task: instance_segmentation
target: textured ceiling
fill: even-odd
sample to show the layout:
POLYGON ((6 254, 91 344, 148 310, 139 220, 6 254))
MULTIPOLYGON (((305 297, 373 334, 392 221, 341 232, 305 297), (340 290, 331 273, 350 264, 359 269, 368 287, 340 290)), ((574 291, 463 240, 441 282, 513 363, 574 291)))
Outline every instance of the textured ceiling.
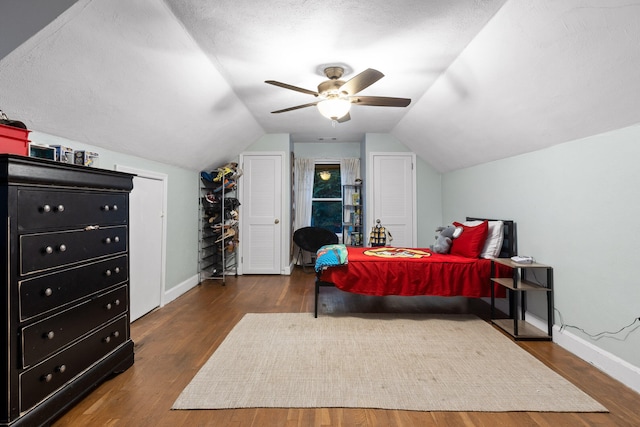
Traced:
POLYGON ((13 8, 3 8, 0 31, 10 31, 12 36, 0 38, 0 108, 39 131, 196 170, 205 169, 232 158, 266 133, 290 133, 294 141, 317 141, 321 137, 334 137, 341 141, 361 141, 365 133, 390 133, 438 170, 444 172, 526 152, 640 122, 640 80, 636 76, 640 63, 640 1, 553 0, 374 0, 364 1, 234 0, 78 0, 70 8, 71 0, 34 0, 13 8), (315 101, 312 96, 265 84, 264 80, 272 79, 313 90, 324 78, 321 72, 324 65, 343 64, 349 72, 345 80, 370 67, 382 71, 386 76, 359 94, 412 98, 408 108, 353 106, 350 121, 334 127, 312 107, 275 115, 271 111, 315 101))

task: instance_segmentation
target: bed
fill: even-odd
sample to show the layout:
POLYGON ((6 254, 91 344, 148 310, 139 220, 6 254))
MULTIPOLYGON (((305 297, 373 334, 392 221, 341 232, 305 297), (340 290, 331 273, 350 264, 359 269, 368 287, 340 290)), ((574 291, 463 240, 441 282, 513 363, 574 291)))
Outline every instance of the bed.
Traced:
MULTIPOLYGON (((451 254, 438 254, 427 248, 396 248, 344 247, 339 249, 346 252, 341 255, 344 260, 317 268, 315 284, 315 304, 314 317, 318 316, 318 302, 321 287, 332 286, 347 292, 378 296, 394 295, 403 296, 461 296, 477 298, 491 296, 491 285, 490 278, 492 274, 491 257, 510 257, 516 254, 516 244, 515 223, 511 220, 499 220, 467 217, 465 222, 458 224, 464 227, 463 235, 470 236, 481 229, 475 227, 485 227, 489 229, 480 242, 479 236, 473 246, 483 247, 481 252, 468 251, 456 248, 459 239, 454 240, 451 254)), ((513 277, 511 268, 495 263, 495 277, 513 277)), ((504 297, 504 287, 494 287, 495 297, 504 297)))

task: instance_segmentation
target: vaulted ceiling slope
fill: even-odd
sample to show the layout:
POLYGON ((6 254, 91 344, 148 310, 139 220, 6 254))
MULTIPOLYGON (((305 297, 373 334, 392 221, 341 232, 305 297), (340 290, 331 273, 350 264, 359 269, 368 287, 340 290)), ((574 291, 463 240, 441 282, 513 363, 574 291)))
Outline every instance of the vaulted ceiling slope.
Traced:
POLYGON ((371 0, 367 1, 231 0, 77 0, 38 0, 31 2, 32 10, 4 8, 1 24, 12 21, 14 38, 0 37, 0 108, 34 129, 102 147, 196 170, 230 159, 266 133, 291 133, 293 141, 318 141, 318 137, 334 137, 341 141, 360 141, 365 133, 391 133, 441 173, 538 149, 640 122, 640 79, 636 78, 640 63, 640 0, 537 0, 371 0), (276 80, 312 90, 325 79, 321 71, 325 65, 343 65, 347 71, 345 80, 370 67, 387 75, 360 94, 412 98, 408 108, 352 106, 351 121, 333 126, 312 107, 279 114, 269 112, 314 101, 313 96, 265 84, 264 80, 276 80))

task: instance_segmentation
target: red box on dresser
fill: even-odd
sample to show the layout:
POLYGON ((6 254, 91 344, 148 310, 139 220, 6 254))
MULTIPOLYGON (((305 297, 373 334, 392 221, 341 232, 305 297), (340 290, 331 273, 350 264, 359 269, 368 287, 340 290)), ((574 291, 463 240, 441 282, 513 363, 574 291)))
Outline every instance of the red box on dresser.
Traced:
POLYGON ((15 154, 26 156, 28 156, 29 146, 28 134, 31 132, 29 130, 0 124, 0 153, 15 154))

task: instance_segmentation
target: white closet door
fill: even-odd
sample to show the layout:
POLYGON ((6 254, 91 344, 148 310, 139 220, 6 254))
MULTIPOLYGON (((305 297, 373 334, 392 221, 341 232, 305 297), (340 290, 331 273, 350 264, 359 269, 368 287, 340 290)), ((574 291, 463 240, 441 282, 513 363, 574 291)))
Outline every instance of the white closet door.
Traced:
POLYGON ((401 152, 403 153, 370 153, 371 173, 369 177, 369 194, 373 194, 369 207, 371 214, 367 216, 370 227, 375 225, 376 220, 380 219, 381 223, 392 234, 393 240, 386 243, 390 246, 399 247, 415 247, 417 243, 416 228, 416 188, 415 153, 401 152))
POLYGON ((281 274, 282 244, 282 169, 283 155, 255 154, 243 154, 240 158, 243 171, 240 184, 241 197, 240 218, 241 233, 240 238, 240 248, 242 259, 242 274, 281 274))
POLYGON ((133 179, 133 189, 131 193, 129 202, 130 208, 129 218, 130 242, 130 318, 132 322, 158 307, 162 306, 162 298, 164 287, 164 261, 166 234, 166 228, 164 214, 166 208, 167 176, 163 174, 117 165, 116 170, 138 174, 133 179))

